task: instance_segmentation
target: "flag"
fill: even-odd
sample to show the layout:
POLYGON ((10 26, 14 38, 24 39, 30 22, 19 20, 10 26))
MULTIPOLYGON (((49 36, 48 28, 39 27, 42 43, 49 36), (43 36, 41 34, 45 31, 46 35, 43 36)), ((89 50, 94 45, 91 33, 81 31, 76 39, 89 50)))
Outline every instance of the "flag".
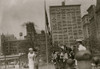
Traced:
POLYGON ((45 13, 45 21, 46 25, 45 23, 47 31, 49 34, 50 36, 50 31, 49 24, 48 17, 46 9, 46 3, 44 1, 44 5, 45 13))

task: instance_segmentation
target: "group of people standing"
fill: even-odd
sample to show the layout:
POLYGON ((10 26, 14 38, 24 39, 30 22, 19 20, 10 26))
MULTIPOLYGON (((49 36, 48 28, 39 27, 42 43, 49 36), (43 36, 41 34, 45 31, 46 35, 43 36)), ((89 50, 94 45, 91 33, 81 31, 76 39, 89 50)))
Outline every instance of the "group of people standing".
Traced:
MULTIPOLYGON (((77 66, 77 60, 75 59, 75 55, 77 52, 78 51, 86 50, 86 48, 87 47, 83 46, 82 41, 78 40, 80 41, 77 41, 77 46, 73 46, 72 48, 70 47, 65 46, 61 46, 60 45, 61 49, 60 51, 53 51, 52 56, 52 60, 55 66, 55 69, 65 69, 69 67, 75 67, 76 64, 77 66)), ((31 48, 29 48, 28 59, 28 63, 29 69, 38 69, 38 62, 39 64, 38 60, 39 62, 37 55, 37 51, 36 51, 31 48)))
POLYGON ((55 68, 56 69, 66 69, 70 66, 74 68, 75 68, 76 65, 77 67, 77 60, 75 58, 75 54, 79 51, 86 50, 86 49, 85 45, 84 47, 81 40, 78 40, 76 46, 71 47, 73 48, 65 46, 61 46, 60 45, 61 49, 60 51, 54 51, 52 54, 52 60, 54 64, 55 68))

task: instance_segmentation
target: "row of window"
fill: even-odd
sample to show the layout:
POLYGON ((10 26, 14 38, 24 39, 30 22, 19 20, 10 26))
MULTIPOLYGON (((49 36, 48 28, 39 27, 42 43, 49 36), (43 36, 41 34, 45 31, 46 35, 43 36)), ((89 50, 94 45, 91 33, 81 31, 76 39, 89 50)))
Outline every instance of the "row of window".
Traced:
POLYGON ((54 14, 50 16, 53 17, 57 17, 55 18, 62 17, 72 17, 81 18, 80 14, 54 14))
POLYGON ((62 24, 71 25, 82 25, 82 23, 78 21, 77 22, 71 21, 63 21, 53 22, 52 20, 52 25, 64 25, 62 24))
POLYGON ((58 13, 60 14, 56 13, 51 13, 53 14, 49 14, 54 17, 58 17, 65 16, 65 17, 69 16, 73 17, 72 16, 76 17, 80 17, 80 14, 78 13, 69 13, 71 14, 67 13, 58 13))
POLYGON ((56 22, 52 21, 52 24, 53 26, 58 25, 65 25, 63 26, 68 25, 73 25, 71 26, 78 25, 82 25, 82 23, 78 21, 79 22, 73 21, 74 22, 68 21, 61 21, 63 22, 60 21, 56 22))
POLYGON ((74 18, 74 19, 69 17, 65 18, 67 17, 64 17, 60 18, 55 19, 57 18, 55 18, 51 20, 53 24, 54 23, 59 22, 60 21, 61 23, 63 19, 63 23, 72 23, 78 21, 76 22, 81 22, 81 19, 79 18, 74 18))
POLYGON ((61 17, 71 18, 75 19, 76 18, 80 18, 81 20, 81 16, 79 14, 75 15, 71 14, 60 14, 58 15, 53 15, 50 17, 55 18, 63 18, 61 17))
MULTIPOLYGON (((69 32, 71 31, 67 32, 63 31, 65 32, 52 32, 55 34, 59 34, 63 33, 61 34, 66 33, 68 35, 77 36, 78 35, 82 35, 84 33, 82 32, 69 32)), ((57 37, 56 35, 55 37, 57 37)))
POLYGON ((69 39, 71 40, 67 39, 62 40, 64 39, 54 39, 54 41, 58 41, 63 42, 64 40, 64 43, 68 42, 66 43, 70 42, 74 42, 75 39, 69 39))
POLYGON ((73 29, 73 31, 78 29, 82 29, 82 27, 80 26, 77 27, 77 26, 73 27, 63 27, 65 28, 57 27, 53 27, 52 30, 55 31, 59 30, 64 31, 72 31, 73 29))
POLYGON ((50 13, 74 13, 75 12, 80 13, 80 10, 78 8, 77 10, 73 9, 72 10, 68 9, 57 10, 53 9, 55 10, 50 10, 50 13))

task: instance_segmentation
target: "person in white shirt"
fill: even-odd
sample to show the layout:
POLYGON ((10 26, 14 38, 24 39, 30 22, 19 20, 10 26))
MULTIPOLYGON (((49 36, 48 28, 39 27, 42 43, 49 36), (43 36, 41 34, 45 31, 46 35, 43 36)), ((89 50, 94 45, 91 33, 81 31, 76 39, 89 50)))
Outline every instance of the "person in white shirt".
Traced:
POLYGON ((34 63, 35 61, 34 60, 36 55, 35 54, 35 53, 32 48, 29 48, 28 58, 29 68, 30 69, 34 69, 34 63))
POLYGON ((78 42, 78 51, 82 51, 87 49, 85 48, 87 47, 83 46, 82 41, 78 41, 77 44, 78 42))

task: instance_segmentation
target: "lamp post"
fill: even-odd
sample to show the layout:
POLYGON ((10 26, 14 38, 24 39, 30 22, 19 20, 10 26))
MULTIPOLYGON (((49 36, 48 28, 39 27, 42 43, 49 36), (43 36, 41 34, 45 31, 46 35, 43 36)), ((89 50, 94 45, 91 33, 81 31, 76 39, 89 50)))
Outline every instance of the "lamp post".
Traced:
MULTIPOLYGON (((19 68, 21 68, 21 59, 22 53, 20 53, 20 48, 19 51, 19 68)), ((23 33, 21 32, 19 33, 20 39, 21 41, 21 37, 23 36, 23 33)), ((21 44, 21 43, 20 42, 20 44, 21 44)), ((19 45, 19 47, 20 47, 20 46, 19 45)))
POLYGON ((20 38, 20 40, 23 35, 23 33, 21 31, 19 34, 20 38))
POLYGON ((5 69, 7 69, 6 60, 6 51, 5 46, 6 48, 6 43, 5 38, 3 44, 4 55, 5 67, 5 69))

